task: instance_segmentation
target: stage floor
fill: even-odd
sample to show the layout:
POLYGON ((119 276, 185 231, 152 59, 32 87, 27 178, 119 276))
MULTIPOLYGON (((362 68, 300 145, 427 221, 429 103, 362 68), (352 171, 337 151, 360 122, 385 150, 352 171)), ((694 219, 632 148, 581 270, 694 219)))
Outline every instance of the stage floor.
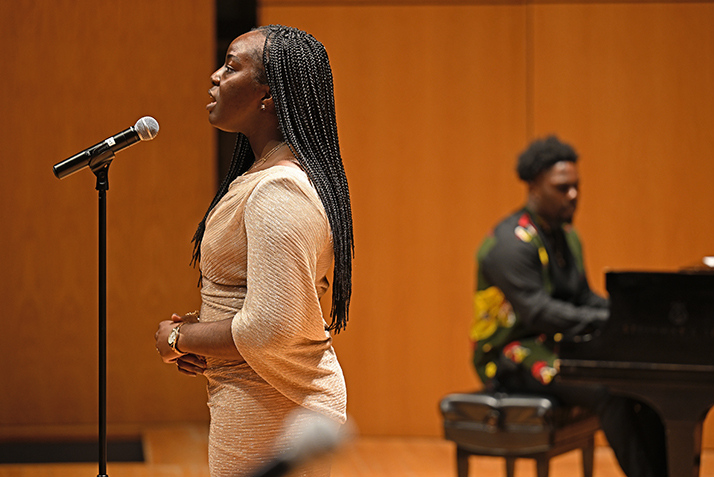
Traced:
MULTIPOLYGON (((455 457, 453 444, 438 438, 396 438, 358 437, 341 448, 334 457, 332 477, 455 477, 455 457)), ((107 470, 108 477, 208 477, 207 462, 207 427, 188 423, 169 426, 148 428, 143 433, 145 463, 108 463, 107 470)), ((98 474, 98 463, 80 464, 0 464, 0 477, 92 477, 98 474)), ((577 450, 551 460, 551 477, 582 477, 580 456, 577 450)), ((471 460, 471 477, 505 477, 504 459, 479 457, 471 460)), ((594 473, 596 477, 623 477, 609 447, 597 447, 594 473)), ((714 450, 706 449, 702 456, 701 477, 714 477, 714 450)), ((516 477, 535 477, 535 468, 532 460, 518 460, 516 468, 516 477)))

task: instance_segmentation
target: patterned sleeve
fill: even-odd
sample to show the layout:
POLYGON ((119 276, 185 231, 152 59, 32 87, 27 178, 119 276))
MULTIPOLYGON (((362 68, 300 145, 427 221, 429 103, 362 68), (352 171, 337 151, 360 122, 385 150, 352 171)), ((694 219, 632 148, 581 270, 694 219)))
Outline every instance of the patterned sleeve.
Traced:
POLYGON ((505 296, 525 325, 535 332, 552 334, 567 332, 584 323, 597 322, 607 318, 607 309, 588 306, 577 306, 571 303, 553 298, 546 290, 542 272, 542 267, 536 247, 517 239, 513 233, 500 235, 497 243, 490 251, 481 264, 484 274, 490 283, 501 289, 505 296))

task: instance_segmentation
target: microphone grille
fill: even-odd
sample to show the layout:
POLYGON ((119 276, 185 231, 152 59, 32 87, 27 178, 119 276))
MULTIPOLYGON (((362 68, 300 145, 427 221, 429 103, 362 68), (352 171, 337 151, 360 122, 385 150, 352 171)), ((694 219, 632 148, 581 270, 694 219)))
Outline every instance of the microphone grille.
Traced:
POLYGON ((300 409, 291 413, 285 426, 285 438, 290 439, 289 448, 281 457, 294 465, 318 458, 335 450, 338 446, 351 437, 353 429, 349 421, 345 424, 341 425, 329 418, 316 412, 300 409))
POLYGON ((135 124, 134 128, 138 135, 140 140, 144 141, 151 140, 155 138, 159 131, 159 124, 154 118, 149 116, 146 116, 139 119, 135 124))

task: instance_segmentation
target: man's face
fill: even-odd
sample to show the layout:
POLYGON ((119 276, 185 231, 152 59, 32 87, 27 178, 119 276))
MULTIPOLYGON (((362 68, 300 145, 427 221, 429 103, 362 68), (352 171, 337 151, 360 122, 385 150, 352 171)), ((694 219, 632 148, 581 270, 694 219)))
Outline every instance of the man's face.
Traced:
POLYGON ((544 219, 547 223, 553 226, 572 222, 577 204, 579 181, 577 165, 570 161, 560 161, 538 175, 529 185, 529 198, 535 208, 534 212, 544 219))

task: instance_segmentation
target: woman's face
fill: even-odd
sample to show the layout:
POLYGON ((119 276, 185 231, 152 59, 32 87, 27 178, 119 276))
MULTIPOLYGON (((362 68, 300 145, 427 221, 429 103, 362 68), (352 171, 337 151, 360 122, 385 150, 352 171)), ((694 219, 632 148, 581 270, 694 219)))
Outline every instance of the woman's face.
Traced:
POLYGON ((259 84, 256 80, 262 71, 262 50, 265 37, 259 32, 251 32, 243 35, 234 40, 229 47, 226 56, 225 64, 211 75, 213 86, 209 91, 212 101, 205 107, 209 112, 209 121, 214 127, 229 132, 240 132, 250 136, 252 127, 256 124, 255 118, 261 111, 262 100, 269 96, 269 86, 259 84))

